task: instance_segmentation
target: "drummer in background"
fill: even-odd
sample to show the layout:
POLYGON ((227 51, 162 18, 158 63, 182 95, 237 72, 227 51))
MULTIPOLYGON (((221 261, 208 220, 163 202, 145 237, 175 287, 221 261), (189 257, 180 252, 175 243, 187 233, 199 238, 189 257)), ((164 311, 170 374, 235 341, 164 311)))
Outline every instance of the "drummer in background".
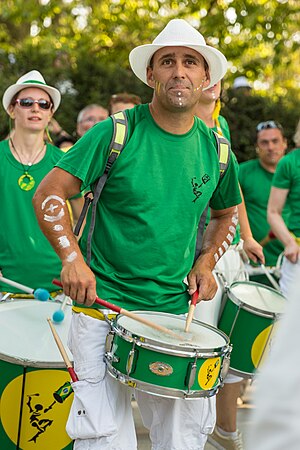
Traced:
MULTIPOLYGON (((64 204, 66 199, 93 183, 104 171, 113 130, 112 119, 97 124, 72 147, 53 171, 44 179, 35 196, 34 203, 40 226, 62 259, 63 265, 61 277, 65 293, 76 301, 76 311, 73 315, 69 341, 79 382, 83 404, 79 408, 77 395, 75 395, 67 429, 69 434, 75 439, 75 449, 106 449, 133 450, 137 448, 131 405, 131 389, 107 375, 103 359, 105 340, 109 327, 95 303, 96 291, 104 299, 130 310, 146 310, 182 314, 187 313, 189 297, 198 290, 200 299, 210 300, 214 297, 217 287, 212 272, 219 254, 232 238, 237 205, 241 200, 238 187, 236 162, 231 155, 226 173, 220 181, 216 142, 212 132, 194 114, 202 90, 210 87, 223 77, 227 68, 227 61, 220 51, 206 45, 203 36, 185 21, 176 19, 170 21, 152 44, 139 46, 130 53, 131 69, 140 79, 154 90, 152 102, 136 106, 126 111, 129 127, 127 144, 112 169, 97 207, 97 214, 92 246, 91 270, 85 261, 88 226, 86 226, 79 246, 72 234, 64 204), (198 221, 209 200, 212 209, 210 222, 205 234, 201 255, 193 266, 198 221), (44 217, 51 204, 65 210, 59 222, 71 244, 69 248, 58 246, 61 233, 57 233, 44 217), (87 435, 85 425, 88 420, 95 421, 87 435), (88 411, 92 410, 83 417, 77 414, 78 408, 88 411), (188 289, 183 281, 188 276, 188 289), (47 201, 50 195, 57 200, 47 201)), ((145 424, 149 429, 153 449, 162 450, 203 449, 208 435, 213 429, 215 421, 215 397, 190 400, 163 398, 135 390, 135 396, 145 424)))
MULTIPOLYGON (((40 72, 33 70, 24 75, 5 90, 2 101, 4 108, 14 123, 14 132, 8 139, 0 142, 1 206, 0 255, 0 261, 3 277, 10 279, 34 289, 38 287, 53 291, 52 279, 60 274, 61 262, 49 243, 41 231, 36 219, 32 204, 32 198, 40 182, 44 177, 54 166, 62 156, 63 152, 49 143, 44 142, 44 133, 53 114, 59 106, 61 99, 60 92, 54 87, 47 85, 40 72)), ((0 292, 7 291, 8 286, 0 281, 0 292)), ((81 198, 73 201, 79 211, 82 202, 81 198)), ((9 292, 20 292, 15 288, 9 287, 9 292)))
POLYGON ((283 157, 277 166, 272 185, 268 206, 268 221, 276 237, 281 241, 284 246, 284 257, 281 270, 280 287, 284 295, 289 298, 291 288, 296 285, 300 277, 300 200, 300 147, 283 157), (288 223, 284 222, 283 213, 284 207, 287 203, 291 212, 288 223))
MULTIPOLYGON (((278 163, 285 153, 287 148, 287 143, 282 126, 277 122, 270 120, 268 121, 259 123, 256 128, 256 147, 257 159, 251 160, 240 164, 239 175, 239 180, 243 194, 250 225, 254 238, 262 245, 265 258, 265 264, 269 267, 276 267, 279 256, 283 251, 283 246, 271 231, 270 227, 267 220, 267 208, 273 177, 278 163)), ((250 280, 269 285, 271 285, 266 275, 260 274, 250 276, 250 280)), ((289 214, 287 208, 284 212, 284 217, 286 221, 289 214)))
MULTIPOLYGON (((224 386, 217 395, 216 400, 217 417, 216 426, 212 434, 208 439, 211 444, 218 443, 225 449, 233 449, 242 450, 243 446, 242 437, 240 432, 237 428, 237 400, 241 392, 241 385, 243 378, 230 373, 226 377, 224 386)), ((230 284, 234 281, 245 281, 245 270, 243 261, 240 253, 243 248, 249 258, 256 262, 260 260, 264 263, 264 258, 261 245, 256 242, 252 235, 247 216, 244 200, 238 207, 239 224, 232 244, 216 265, 216 270, 223 275, 226 283, 230 284)), ((207 126, 226 138, 230 143, 231 139, 228 123, 225 118, 220 114, 221 104, 221 81, 210 88, 202 92, 198 105, 196 113, 198 117, 204 121, 207 126)), ((207 312, 207 308, 215 308, 217 303, 213 301, 208 304, 201 302, 195 312, 195 318, 217 327, 217 323, 212 323, 212 318, 218 314, 213 315, 207 312)), ((206 222, 206 226, 209 222, 209 210, 206 222)), ((218 294, 222 297, 222 291, 218 294)))
POLYGON ((123 110, 130 109, 137 105, 141 104, 142 102, 141 98, 137 95, 125 92, 122 93, 114 94, 110 97, 109 104, 109 114, 113 114, 123 110))

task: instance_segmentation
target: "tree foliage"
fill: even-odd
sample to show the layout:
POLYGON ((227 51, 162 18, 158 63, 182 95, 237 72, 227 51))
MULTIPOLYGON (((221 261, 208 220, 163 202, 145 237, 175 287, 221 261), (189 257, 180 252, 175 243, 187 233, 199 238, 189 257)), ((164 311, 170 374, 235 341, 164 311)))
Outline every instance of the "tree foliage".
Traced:
MULTIPOLYGON (((286 111, 299 109, 300 97, 300 34, 298 25, 300 21, 299 0, 182 0, 178 2, 167 0, 28 0, 0 0, 0 94, 22 74, 34 68, 41 71, 48 82, 57 86, 63 92, 63 101, 56 117, 68 131, 72 132, 78 111, 88 103, 93 102, 106 104, 111 93, 127 90, 141 95, 144 101, 150 100, 151 91, 132 75, 128 62, 128 53, 134 46, 150 42, 171 18, 184 18, 201 31, 208 43, 220 49, 226 56, 229 62, 229 70, 223 86, 228 89, 237 75, 245 75, 254 82, 257 94, 278 105, 286 111)), ((7 132, 7 119, 5 113, 1 112, 0 134, 7 132)), ((291 123, 296 124, 297 115, 291 123)))

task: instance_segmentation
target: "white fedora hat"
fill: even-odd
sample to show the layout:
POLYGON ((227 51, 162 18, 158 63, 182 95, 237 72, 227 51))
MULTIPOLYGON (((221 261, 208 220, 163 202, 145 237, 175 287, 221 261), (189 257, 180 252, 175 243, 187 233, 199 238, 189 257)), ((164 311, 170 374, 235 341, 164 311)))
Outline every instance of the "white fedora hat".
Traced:
POLYGON ((250 88, 251 90, 251 86, 248 80, 245 76, 240 76, 236 78, 235 77, 232 88, 234 89, 242 87, 250 88))
POLYGON ((17 93, 23 89, 31 87, 37 87, 47 92, 51 98, 53 103, 53 111, 56 111, 59 106, 61 99, 61 95, 58 89, 47 85, 45 80, 39 71, 33 70, 24 75, 18 79, 16 83, 8 87, 4 93, 2 100, 3 107, 7 111, 12 99, 17 93))
POLYGON ((161 48, 173 46, 181 46, 194 49, 202 55, 208 63, 210 76, 210 83, 206 90, 216 84, 225 74, 227 70, 227 61, 224 55, 218 50, 206 45, 204 38, 198 31, 182 19, 172 19, 151 44, 142 45, 135 48, 130 52, 129 59, 131 67, 136 76, 147 85, 146 70, 154 53, 161 48))

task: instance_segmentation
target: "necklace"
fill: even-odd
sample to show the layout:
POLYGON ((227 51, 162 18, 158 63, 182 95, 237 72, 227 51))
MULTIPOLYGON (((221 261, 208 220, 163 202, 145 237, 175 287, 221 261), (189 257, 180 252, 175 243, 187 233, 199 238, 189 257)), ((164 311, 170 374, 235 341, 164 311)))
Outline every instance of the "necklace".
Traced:
POLYGON ((29 171, 32 166, 37 159, 39 155, 43 152, 45 145, 43 142, 43 146, 41 150, 39 150, 32 161, 27 163, 27 169, 25 166, 22 161, 20 156, 13 142, 12 138, 9 138, 10 142, 13 149, 18 157, 21 164, 23 168, 24 173, 20 176, 18 180, 18 184, 21 189, 25 191, 28 191, 32 189, 35 185, 35 181, 32 175, 29 174, 29 171))

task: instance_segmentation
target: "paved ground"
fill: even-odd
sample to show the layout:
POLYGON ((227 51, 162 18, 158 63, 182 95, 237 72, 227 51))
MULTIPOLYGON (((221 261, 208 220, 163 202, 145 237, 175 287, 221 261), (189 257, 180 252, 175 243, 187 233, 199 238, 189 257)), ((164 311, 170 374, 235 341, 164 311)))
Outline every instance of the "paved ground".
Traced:
MULTIPOLYGON (((238 428, 242 433, 245 438, 249 429, 250 421, 250 415, 253 404, 251 403, 251 399, 254 387, 249 385, 246 390, 243 398, 244 402, 238 408, 238 428)), ((138 450, 151 450, 151 446, 150 441, 148 434, 148 430, 144 428, 141 420, 139 412, 137 406, 135 402, 133 402, 133 407, 136 426, 138 442, 138 450)), ((204 450, 216 450, 213 446, 207 443, 204 450)))

